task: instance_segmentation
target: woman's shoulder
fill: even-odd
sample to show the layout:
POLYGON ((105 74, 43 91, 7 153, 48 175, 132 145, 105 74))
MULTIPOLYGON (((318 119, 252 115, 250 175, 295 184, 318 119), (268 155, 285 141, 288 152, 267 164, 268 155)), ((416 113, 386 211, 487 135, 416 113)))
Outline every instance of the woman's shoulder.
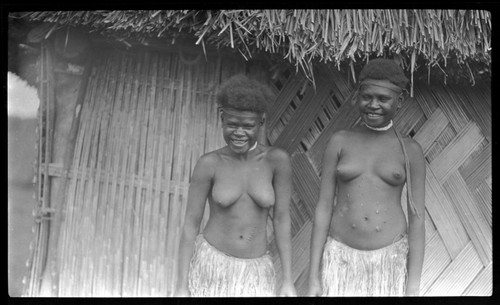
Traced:
POLYGON ((414 139, 410 137, 403 137, 404 145, 405 143, 406 150, 411 161, 412 160, 423 160, 424 157, 423 150, 420 144, 414 139))
POLYGON ((332 146, 332 144, 338 145, 353 138, 354 137, 359 133, 354 130, 350 129, 342 129, 333 133, 330 137, 329 142, 332 146))
POLYGON ((421 145, 414 139, 410 137, 403 137, 403 140, 406 146, 410 153, 423 153, 423 151, 421 145))
POLYGON ((273 146, 263 146, 266 151, 266 157, 271 160, 273 161, 280 160, 289 160, 290 156, 288 152, 284 149, 279 147, 273 146))
POLYGON ((220 159, 220 149, 219 149, 209 152, 208 152, 200 156, 197 163, 203 166, 215 166, 218 162, 220 159))

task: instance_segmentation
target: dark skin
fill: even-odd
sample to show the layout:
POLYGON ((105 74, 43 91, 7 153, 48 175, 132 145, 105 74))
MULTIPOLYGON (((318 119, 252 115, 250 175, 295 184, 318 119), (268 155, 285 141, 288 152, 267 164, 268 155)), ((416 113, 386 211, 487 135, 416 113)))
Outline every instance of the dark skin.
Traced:
POLYGON ((254 112, 233 110, 229 113, 223 112, 221 116, 223 127, 223 136, 227 144, 222 148, 204 155, 200 158, 193 172, 189 190, 187 207, 180 247, 178 281, 175 296, 188 296, 187 279, 189 263, 193 253, 195 237, 198 233, 207 199, 210 207, 210 216, 203 232, 205 239, 218 250, 232 256, 242 258, 255 258, 263 256, 266 252, 267 243, 266 226, 270 209, 274 210, 273 227, 283 269, 283 283, 280 294, 284 296, 292 296, 296 294, 291 275, 291 243, 289 207, 291 196, 291 167, 289 155, 282 149, 257 145, 255 149, 249 150, 255 145, 264 117, 254 112))
POLYGON ((350 130, 339 131, 333 135, 328 144, 324 155, 321 188, 315 213, 311 245, 311 253, 309 287, 309 295, 316 296, 323 294, 320 282, 320 260, 329 231, 333 238, 353 248, 364 250, 371 250, 385 247, 400 239, 404 234, 408 234, 409 250, 407 265, 408 270, 407 295, 418 295, 425 247, 424 212, 425 182, 425 163, 421 146, 411 138, 404 139, 409 159, 414 203, 421 217, 414 215, 408 205, 408 226, 401 205, 401 194, 406 179, 404 157, 400 144, 392 128, 386 131, 376 131, 369 129, 366 125, 377 128, 387 126, 394 117, 401 104, 401 94, 387 88, 389 84, 380 81, 381 86, 373 85, 362 86, 357 94, 356 103, 363 123, 350 130), (334 198, 338 201, 334 207, 334 198))

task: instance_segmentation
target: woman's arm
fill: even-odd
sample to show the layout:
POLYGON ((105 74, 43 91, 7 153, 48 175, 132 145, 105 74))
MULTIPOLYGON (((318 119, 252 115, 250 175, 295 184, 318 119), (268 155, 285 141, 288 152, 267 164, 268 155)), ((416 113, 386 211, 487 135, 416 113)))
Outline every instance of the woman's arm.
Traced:
POLYGON ((199 232, 200 223, 202 219, 207 197, 211 187, 214 171, 216 159, 216 155, 211 154, 202 156, 197 163, 192 174, 189 188, 187 205, 183 229, 180 244, 179 251, 178 272, 175 296, 188 296, 188 274, 190 261, 193 253, 195 239, 199 232))
POLYGON ((290 226, 291 224, 289 208, 291 199, 291 194, 292 172, 290 158, 287 152, 279 148, 275 148, 270 153, 270 163, 274 165, 273 186, 276 198, 275 200, 273 224, 276 243, 279 253, 282 266, 283 276, 283 284, 280 293, 283 296, 296 296, 296 291, 292 280, 291 263, 291 237, 290 226))
POLYGON ((333 135, 328 144, 323 157, 322 174, 319 198, 315 211, 314 218, 311 241, 310 262, 309 287, 309 295, 314 296, 318 296, 322 294, 322 290, 320 280, 320 266, 321 258, 328 233, 332 216, 336 184, 335 172, 337 165, 340 149, 340 141, 342 136, 342 132, 333 135))
POLYGON ((425 185, 426 165, 421 147, 416 141, 410 140, 408 147, 408 151, 410 162, 410 168, 412 188, 412 196, 415 207, 420 215, 419 217, 411 212, 410 204, 408 202, 408 209, 409 231, 408 235, 409 241, 409 249, 407 265, 408 273, 408 279, 406 291, 406 295, 419 295, 420 284, 425 248, 425 185))

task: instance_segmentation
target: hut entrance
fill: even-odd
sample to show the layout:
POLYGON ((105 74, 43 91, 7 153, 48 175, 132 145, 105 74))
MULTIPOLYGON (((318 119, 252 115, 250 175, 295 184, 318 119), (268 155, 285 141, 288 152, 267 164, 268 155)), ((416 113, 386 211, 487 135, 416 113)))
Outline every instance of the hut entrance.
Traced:
MULTIPOLYGON (((177 255, 190 175, 199 156, 223 145, 214 97, 215 90, 221 79, 245 70, 244 63, 219 57, 215 60, 192 62, 175 53, 125 52, 115 50, 99 52, 90 68, 75 129, 73 153, 66 172, 63 164, 40 159, 39 172, 54 180, 68 178, 63 188, 65 198, 55 212, 61 217, 56 246, 49 250, 46 273, 51 271, 51 262, 56 260, 58 273, 57 296, 171 296, 174 290, 177 255)), ((491 169, 490 85, 478 85, 469 88, 423 84, 415 84, 415 99, 404 104, 394 124, 403 134, 410 135, 422 145, 427 163, 426 200, 426 248, 421 291, 423 295, 486 295, 492 292, 491 169)), ((293 175, 293 192, 291 210, 292 225, 293 273, 296 286, 300 295, 306 294, 311 227, 311 221, 319 191, 321 160, 326 143, 334 131, 352 126, 358 122, 358 114, 349 102, 352 89, 347 76, 323 66, 318 69, 315 88, 299 73, 292 70, 278 75, 271 84, 278 94, 267 119, 267 138, 271 144, 284 148, 292 155, 293 175)), ((43 263, 43 241, 48 239, 47 227, 41 225, 30 286, 35 296, 44 275, 40 267, 43 263)), ((271 247, 279 274, 280 267, 275 244, 271 242, 271 247)), ((52 214, 51 205, 46 205, 44 211, 52 214)))

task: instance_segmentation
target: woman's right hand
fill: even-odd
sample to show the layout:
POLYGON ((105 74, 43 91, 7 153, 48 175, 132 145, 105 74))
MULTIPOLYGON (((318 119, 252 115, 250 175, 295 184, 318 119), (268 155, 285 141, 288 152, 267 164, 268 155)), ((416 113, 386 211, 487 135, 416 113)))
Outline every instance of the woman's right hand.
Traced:
POLYGON ((320 282, 318 279, 314 279, 316 280, 310 280, 309 282, 309 286, 308 295, 312 297, 319 296, 323 295, 322 294, 322 290, 320 282))

